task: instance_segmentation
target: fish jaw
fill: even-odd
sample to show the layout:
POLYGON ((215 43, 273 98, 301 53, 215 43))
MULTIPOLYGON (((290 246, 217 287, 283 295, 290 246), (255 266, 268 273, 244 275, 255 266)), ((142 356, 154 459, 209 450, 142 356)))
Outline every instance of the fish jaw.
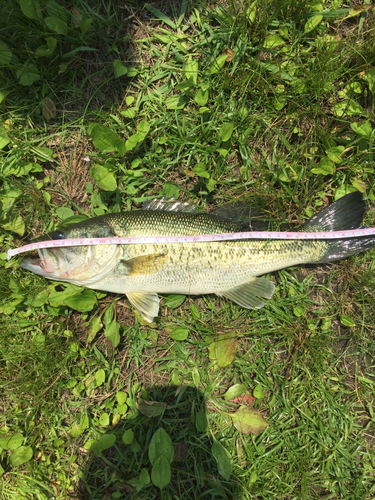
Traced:
POLYGON ((59 279, 55 275, 59 268, 58 259, 52 250, 47 253, 43 250, 38 249, 39 257, 25 257, 21 260, 20 265, 21 267, 34 273, 45 277, 51 279, 59 279))

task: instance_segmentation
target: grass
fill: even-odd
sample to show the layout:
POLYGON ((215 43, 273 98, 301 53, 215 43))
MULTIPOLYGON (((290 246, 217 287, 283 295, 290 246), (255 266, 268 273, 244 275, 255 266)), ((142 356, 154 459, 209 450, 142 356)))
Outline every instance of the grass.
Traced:
POLYGON ((72 14, 70 2, 44 2, 7 0, 0 10, 7 23, 0 29, 0 148, 2 188, 0 192, 0 356, 1 389, 0 446, 1 499, 215 498, 262 499, 370 499, 375 496, 374 427, 374 250, 333 264, 281 270, 270 277, 276 285, 275 296, 260 311, 249 311, 218 297, 165 297, 160 316, 153 325, 144 325, 123 296, 93 292, 89 311, 78 310, 68 298, 83 293, 79 288, 51 282, 22 270, 16 257, 7 263, 5 251, 78 216, 139 208, 144 200, 162 196, 181 196, 208 210, 242 198, 266 214, 275 229, 293 228, 347 192, 361 190, 370 204, 365 223, 374 226, 374 190, 373 143, 375 75, 374 62, 374 10, 369 5, 280 1, 236 2, 152 1, 148 7, 136 0, 105 5, 77 1, 72 14), (260 433, 249 435, 235 427, 232 414, 240 408, 257 409, 269 425, 260 433), (224 399, 224 392, 239 383, 255 400, 224 399), (165 430, 160 462, 151 453, 159 429, 165 430), (224 358, 212 356, 221 343, 226 345, 224 358), (170 458, 170 438, 174 448, 174 460, 170 458))

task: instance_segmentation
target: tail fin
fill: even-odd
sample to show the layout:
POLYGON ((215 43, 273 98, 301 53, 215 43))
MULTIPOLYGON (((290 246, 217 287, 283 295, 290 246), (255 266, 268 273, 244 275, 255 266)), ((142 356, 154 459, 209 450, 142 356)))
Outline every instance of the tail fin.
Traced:
MULTIPOLYGON (((300 227, 298 231, 305 232, 319 232, 347 230, 360 228, 366 209, 366 205, 361 192, 352 192, 341 198, 325 209, 311 218, 300 227)), ((352 255, 363 252, 372 248, 375 244, 375 237, 371 236, 338 240, 327 240, 327 249, 325 255, 316 263, 326 263, 345 258, 352 255)))

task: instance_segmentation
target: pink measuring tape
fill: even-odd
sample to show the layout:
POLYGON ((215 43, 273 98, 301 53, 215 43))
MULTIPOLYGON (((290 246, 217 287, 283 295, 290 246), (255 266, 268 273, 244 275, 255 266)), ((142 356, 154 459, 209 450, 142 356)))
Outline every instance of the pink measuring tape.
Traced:
POLYGON ((312 239, 335 239, 352 238, 375 235, 375 228, 364 228, 360 229, 328 232, 307 233, 309 232, 279 232, 259 231, 231 233, 179 236, 136 237, 89 238, 84 238, 60 240, 51 240, 32 243, 13 249, 7 250, 7 259, 9 260, 14 256, 29 251, 47 248, 65 247, 74 246, 109 245, 150 244, 162 244, 223 241, 247 239, 301 240, 312 239))

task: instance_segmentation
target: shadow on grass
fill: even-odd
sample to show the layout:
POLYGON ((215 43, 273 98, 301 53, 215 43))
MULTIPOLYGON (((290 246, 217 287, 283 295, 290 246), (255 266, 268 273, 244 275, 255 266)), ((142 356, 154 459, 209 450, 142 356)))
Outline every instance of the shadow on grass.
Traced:
MULTIPOLYGON (((154 386, 148 394, 142 393, 144 400, 137 399, 138 413, 120 421, 118 425, 107 430, 97 442, 91 446, 85 468, 81 474, 78 496, 79 500, 109 499, 113 498, 128 499, 157 499, 161 498, 200 499, 226 498, 235 500, 240 498, 240 487, 232 473, 228 481, 218 473, 218 464, 212 453, 213 439, 210 434, 207 420, 203 393, 192 386, 167 387, 154 386), (171 464, 171 479, 169 484, 161 490, 152 483, 152 465, 149 458, 149 446, 154 433, 160 428, 164 430, 172 440, 174 451, 174 458, 171 464), (115 441, 114 444, 105 450, 100 451, 100 443, 115 441), (162 412, 156 416, 148 417, 139 412, 139 408, 144 412, 162 412), (155 403, 148 404, 149 400, 155 403)), ((128 400, 129 405, 135 404, 135 400, 128 400)), ((221 459, 221 468, 225 465, 221 459)), ((225 447, 225 442, 220 443, 225 447)))

